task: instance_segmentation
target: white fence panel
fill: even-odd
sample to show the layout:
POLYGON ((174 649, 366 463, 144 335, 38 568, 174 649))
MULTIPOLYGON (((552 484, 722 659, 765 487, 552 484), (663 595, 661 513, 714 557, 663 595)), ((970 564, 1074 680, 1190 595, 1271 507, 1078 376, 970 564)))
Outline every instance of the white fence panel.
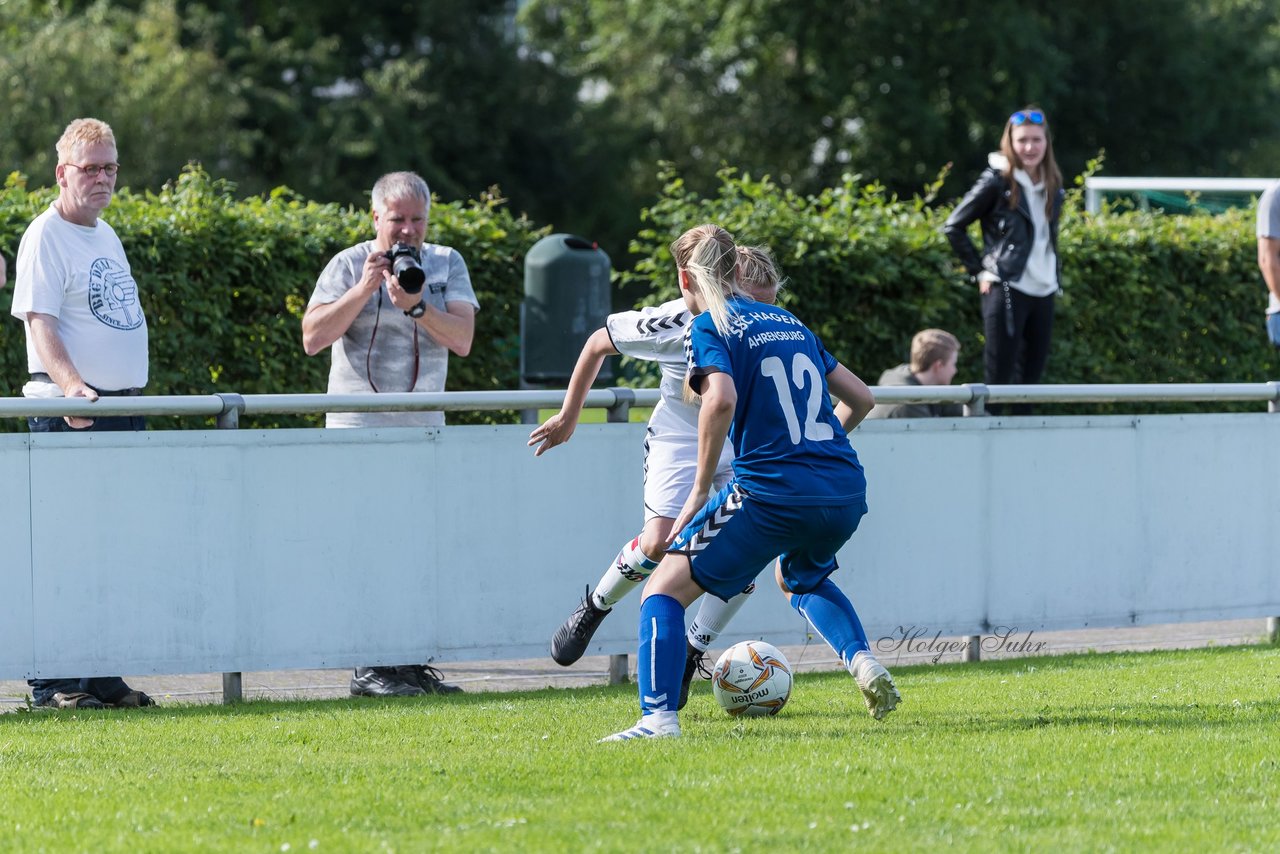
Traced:
MULTIPOLYGON (((0 678, 260 670, 544 655, 550 634, 642 521, 641 479, 643 424, 581 425, 571 443, 535 460, 525 443, 528 426, 449 427, 441 429, 213 431, 0 436, 0 471, 7 500, 0 521, 6 557, 0 580, 0 678)), ((1276 536, 1280 507, 1280 417, 1263 414, 869 421, 854 436, 868 472, 870 513, 843 553, 836 581, 850 593, 873 638, 914 630, 952 635, 983 634, 1003 625, 1019 631, 1268 616, 1280 613, 1276 536)), ((804 642, 808 627, 774 589, 770 572, 729 631, 729 637, 763 636, 787 644, 804 642)), ((593 652, 634 651, 638 595, 623 601, 597 634, 593 652)))

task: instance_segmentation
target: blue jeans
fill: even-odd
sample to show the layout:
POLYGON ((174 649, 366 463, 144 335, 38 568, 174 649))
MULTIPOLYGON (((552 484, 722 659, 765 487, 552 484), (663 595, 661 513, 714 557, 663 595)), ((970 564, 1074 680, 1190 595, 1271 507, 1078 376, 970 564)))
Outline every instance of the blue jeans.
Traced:
POLYGON ((27 680, 32 690, 32 703, 38 706, 47 702, 57 693, 89 693, 105 703, 116 703, 132 690, 121 677, 102 677, 27 680))
POLYGON ((1280 349, 1280 312, 1266 315, 1266 325, 1269 339, 1274 346, 1280 349))
MULTIPOLYGON (((34 704, 39 705, 47 701, 56 693, 89 693, 105 703, 113 703, 124 697, 131 690, 121 677, 104 677, 41 679, 28 680, 34 704)), ((33 433, 73 433, 144 430, 146 420, 141 416, 109 416, 96 418, 90 427, 79 429, 72 429, 62 417, 34 417, 28 419, 29 430, 33 433)))

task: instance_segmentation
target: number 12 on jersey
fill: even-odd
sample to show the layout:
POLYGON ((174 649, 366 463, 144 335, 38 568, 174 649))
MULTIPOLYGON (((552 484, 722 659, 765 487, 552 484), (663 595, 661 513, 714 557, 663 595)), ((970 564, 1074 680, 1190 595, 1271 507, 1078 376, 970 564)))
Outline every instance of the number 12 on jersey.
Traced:
POLYGON ((815 441, 826 441, 834 438, 834 428, 828 423, 817 421, 821 411, 823 391, 822 374, 806 353, 796 353, 792 360, 790 380, 782 358, 770 356, 763 359, 760 364, 762 374, 773 381, 780 405, 787 424, 792 444, 799 444, 802 438, 815 441), (808 387, 807 408, 802 437, 799 417, 794 404, 791 390, 793 384, 796 389, 803 392, 808 387))

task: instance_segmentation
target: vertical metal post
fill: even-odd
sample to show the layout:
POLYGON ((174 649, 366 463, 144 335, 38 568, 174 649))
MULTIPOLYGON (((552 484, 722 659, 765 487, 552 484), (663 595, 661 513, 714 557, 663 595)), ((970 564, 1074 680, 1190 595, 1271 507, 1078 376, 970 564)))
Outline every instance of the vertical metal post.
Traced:
MULTIPOLYGON (((539 410, 536 408, 527 408, 519 410, 522 424, 529 425, 536 425, 540 423, 539 416, 539 410)), ((535 386, 527 382, 522 376, 519 382, 519 390, 531 390, 543 386, 535 386)))
POLYGON ((609 656, 608 684, 613 685, 623 684, 627 682, 629 670, 628 661, 628 655, 624 654, 616 654, 609 656))
POLYGON ((1267 617, 1266 628, 1268 641, 1272 644, 1280 644, 1280 617, 1275 616, 1267 617))
POLYGON ((607 409, 607 423, 626 423, 630 416, 629 410, 636 400, 634 390, 620 387, 613 387, 609 389, 614 395, 614 404, 607 409))
POLYGON ((1091 214, 1096 214, 1100 212, 1101 208, 1101 191, 1091 185, 1089 179, 1085 178, 1085 191, 1086 211, 1091 214))
POLYGON ((1280 382, 1271 382, 1267 384, 1272 389, 1272 395, 1268 403, 1268 413, 1280 413, 1280 382))
POLYGON ((217 418, 216 422, 218 429, 238 429, 240 416, 245 408, 245 401, 241 395, 233 393, 220 393, 216 395, 222 400, 223 407, 217 418))
POLYGON ((986 384, 977 383, 975 384, 963 384, 963 387, 969 390, 971 395, 969 403, 964 404, 963 413, 965 417, 986 415, 986 402, 989 395, 989 388, 986 384))
POLYGON ((962 655, 962 660, 966 662, 976 662, 981 660, 981 635, 968 635, 966 638, 966 645, 962 655))
MULTIPOLYGON (((225 393, 216 395, 223 401, 223 410, 217 417, 217 428, 222 429, 239 429, 239 418, 245 407, 245 403, 242 395, 231 393, 225 393)), ((243 701, 242 678, 242 672, 223 672, 222 677, 222 700, 223 704, 237 703, 243 701)))
POLYGON ((243 701, 242 678, 242 673, 238 672, 224 672, 222 675, 222 700, 223 704, 231 704, 243 701))
MULTIPOLYGON (((636 399, 633 389, 618 387, 613 387, 609 389, 614 394, 614 404, 606 409, 606 419, 608 423, 625 423, 629 421, 630 415, 630 408, 636 399)), ((629 671, 628 655, 624 654, 615 654, 609 656, 608 684, 617 685, 627 683, 629 671)))

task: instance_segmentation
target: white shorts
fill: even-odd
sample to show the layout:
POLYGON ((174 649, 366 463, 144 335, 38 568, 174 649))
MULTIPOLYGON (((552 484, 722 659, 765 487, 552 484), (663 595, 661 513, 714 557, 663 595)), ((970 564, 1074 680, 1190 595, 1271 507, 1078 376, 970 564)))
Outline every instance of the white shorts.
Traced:
MULTIPOLYGON (((651 427, 646 433, 644 479, 644 518, 646 523, 654 517, 676 518, 683 508, 696 479, 697 469, 697 436, 685 434, 674 435, 670 433, 657 434, 651 427)), ((722 488, 733 475, 731 464, 733 457, 732 449, 727 440, 714 480, 713 493, 722 488)))

